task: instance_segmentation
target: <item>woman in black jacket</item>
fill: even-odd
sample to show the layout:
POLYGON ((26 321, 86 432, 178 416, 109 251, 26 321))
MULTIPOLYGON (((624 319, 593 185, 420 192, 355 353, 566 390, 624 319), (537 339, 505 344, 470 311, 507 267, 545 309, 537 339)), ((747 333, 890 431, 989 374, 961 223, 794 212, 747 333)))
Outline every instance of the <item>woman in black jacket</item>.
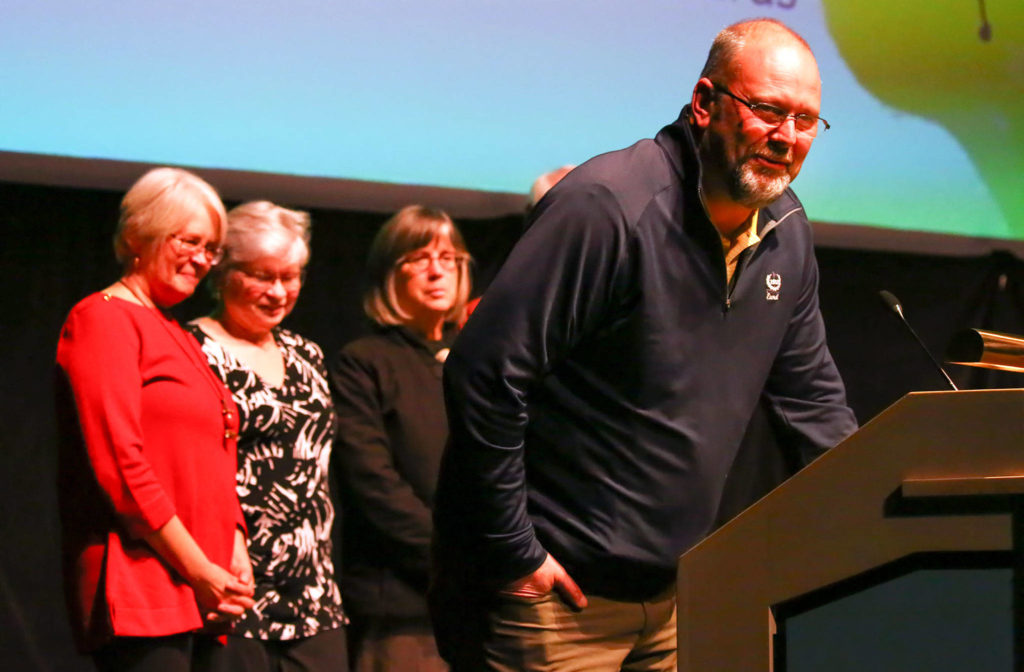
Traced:
POLYGON ((345 345, 330 368, 339 423, 335 454, 342 509, 342 589, 351 624, 349 632, 353 669, 357 672, 387 669, 408 671, 448 669, 437 653, 425 603, 432 527, 431 512, 439 464, 448 433, 441 384, 442 365, 470 291, 469 257, 460 233, 445 212, 419 206, 407 206, 385 223, 373 241, 368 260, 369 285, 364 297, 364 310, 375 323, 373 333, 345 345))

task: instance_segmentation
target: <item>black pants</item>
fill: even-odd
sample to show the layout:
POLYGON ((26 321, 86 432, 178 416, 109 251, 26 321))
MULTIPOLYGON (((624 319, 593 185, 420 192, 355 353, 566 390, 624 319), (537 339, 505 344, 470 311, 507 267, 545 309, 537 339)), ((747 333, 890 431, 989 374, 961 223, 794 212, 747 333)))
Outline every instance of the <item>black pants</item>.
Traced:
POLYGON ((93 661, 99 672, 195 672, 206 669, 205 662, 212 651, 221 645, 211 637, 189 633, 161 637, 117 637, 92 654, 93 661))
POLYGON ((227 646, 218 648, 204 662, 203 672, 345 672, 349 671, 346 632, 344 627, 319 633, 310 637, 292 640, 261 640, 237 636, 229 636, 227 646))

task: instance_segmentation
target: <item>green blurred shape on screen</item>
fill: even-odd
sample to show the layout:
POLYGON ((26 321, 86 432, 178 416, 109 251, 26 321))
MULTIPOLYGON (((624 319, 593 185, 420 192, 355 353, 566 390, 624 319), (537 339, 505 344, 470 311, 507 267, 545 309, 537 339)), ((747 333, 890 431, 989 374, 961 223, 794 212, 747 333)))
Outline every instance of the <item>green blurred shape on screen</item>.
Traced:
POLYGON ((1024 236, 1024 2, 1020 0, 900 0, 822 0, 827 24, 842 56, 862 86, 887 105, 934 121, 949 131, 965 149, 1000 208, 1015 236, 1024 236))

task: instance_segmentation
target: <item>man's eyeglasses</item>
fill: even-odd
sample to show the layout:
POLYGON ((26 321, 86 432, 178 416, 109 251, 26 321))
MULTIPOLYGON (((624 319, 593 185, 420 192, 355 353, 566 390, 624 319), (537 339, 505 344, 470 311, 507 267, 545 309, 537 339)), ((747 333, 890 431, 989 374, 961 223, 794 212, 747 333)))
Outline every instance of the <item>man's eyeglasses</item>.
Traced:
POLYGON ((268 289, 279 281, 286 288, 293 289, 302 285, 305 275, 305 269, 296 272, 277 274, 260 271, 250 271, 240 267, 236 269, 241 273, 252 283, 263 289, 268 289))
POLYGON ((455 270, 460 263, 465 260, 465 256, 453 252, 429 253, 424 253, 426 252, 404 257, 399 260, 398 265, 404 266, 417 273, 425 271, 429 268, 432 262, 436 260, 440 267, 446 271, 450 271, 455 270))
POLYGON ((728 96, 747 107, 759 119, 772 126, 781 126, 788 118, 793 118, 796 130, 803 132, 808 132, 817 128, 820 122, 823 130, 828 130, 831 126, 824 118, 804 113, 790 113, 771 104, 759 102, 751 102, 736 95, 727 88, 718 84, 713 84, 715 90, 728 96))
POLYGON ((207 264, 213 265, 219 262, 223 256, 223 249, 215 244, 211 243, 204 244, 200 238, 196 237, 184 237, 178 234, 171 234, 170 237, 175 243, 179 254, 192 258, 200 254, 207 264))

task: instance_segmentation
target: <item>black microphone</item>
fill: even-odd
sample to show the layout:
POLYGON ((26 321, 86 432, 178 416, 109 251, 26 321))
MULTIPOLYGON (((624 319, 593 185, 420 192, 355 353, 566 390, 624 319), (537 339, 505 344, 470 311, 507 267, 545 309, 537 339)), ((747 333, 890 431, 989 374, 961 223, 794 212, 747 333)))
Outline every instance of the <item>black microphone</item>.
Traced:
POLYGON ((923 350, 936 368, 942 375, 952 390, 959 391, 958 388, 948 374, 931 353, 923 342, 916 333, 904 316, 901 304, 897 297, 887 290, 880 290, 879 295, 884 304, 894 313, 895 313, 923 350))

